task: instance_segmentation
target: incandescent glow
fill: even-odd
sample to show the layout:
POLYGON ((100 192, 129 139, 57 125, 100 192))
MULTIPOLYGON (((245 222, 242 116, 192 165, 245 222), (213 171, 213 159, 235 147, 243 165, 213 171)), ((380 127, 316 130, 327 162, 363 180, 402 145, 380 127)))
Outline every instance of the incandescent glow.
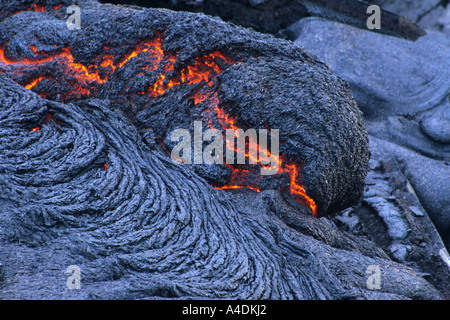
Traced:
POLYGON ((45 12, 45 8, 43 6, 35 4, 33 4, 33 11, 38 12, 45 12))
MULTIPOLYGON (((285 172, 289 175, 290 181, 290 194, 301 199, 309 206, 312 211, 314 216, 318 216, 317 206, 312 198, 307 195, 303 186, 299 183, 300 173, 300 169, 298 165, 294 163, 290 163, 284 155, 277 156, 271 154, 269 150, 260 148, 262 147, 250 138, 249 144, 254 143, 258 146, 259 154, 263 153, 266 158, 272 158, 270 163, 277 163, 278 167, 278 174, 285 172)), ((239 137, 239 128, 236 124, 236 120, 219 107, 219 100, 216 92, 213 92, 208 95, 198 93, 194 95, 194 100, 196 104, 205 101, 207 98, 209 104, 212 108, 222 126, 222 129, 231 129, 235 131, 235 136, 239 137)), ((259 187, 248 183, 246 178, 251 172, 245 169, 242 169, 240 165, 232 165, 226 164, 232 171, 232 176, 229 183, 220 187, 214 187, 217 189, 233 189, 248 188, 260 192, 259 187)), ((253 155, 248 150, 239 150, 234 145, 234 143, 230 144, 227 143, 226 147, 237 153, 244 152, 246 157, 250 159, 253 155)), ((260 158, 257 158, 253 161, 263 166, 260 158)))
POLYGON ((30 83, 27 85, 25 85, 26 90, 27 89, 31 89, 38 83, 42 80, 46 78, 43 77, 38 77, 40 78, 35 79, 30 83))
MULTIPOLYGON (((110 47, 104 46, 102 52, 97 55, 89 65, 85 65, 75 59, 69 47, 55 48, 54 52, 48 53, 32 44, 29 48, 35 58, 23 58, 15 60, 7 57, 4 47, 0 48, 0 71, 15 75, 23 75, 24 71, 43 70, 50 66, 62 71, 62 79, 46 77, 39 72, 40 76, 34 78, 30 76, 28 82, 22 85, 27 89, 31 89, 42 95, 46 93, 39 91, 41 81, 46 80, 52 82, 61 81, 70 87, 71 92, 65 92, 60 95, 63 102, 73 99, 94 94, 114 73, 128 65, 139 66, 139 75, 146 71, 156 74, 155 81, 144 90, 140 89, 133 93, 141 97, 147 97, 147 101, 151 101, 159 97, 172 88, 183 85, 204 85, 191 96, 195 104, 204 104, 206 108, 202 115, 208 118, 209 126, 214 129, 214 123, 219 124, 222 130, 231 129, 235 131, 235 137, 239 136, 239 127, 235 118, 229 115, 221 108, 215 80, 224 70, 237 62, 230 59, 218 51, 196 57, 192 64, 183 67, 176 68, 177 54, 163 51, 163 37, 140 41, 136 46, 120 56, 115 56, 112 52, 110 47), (142 66, 143 61, 147 62, 142 66)), ((245 152, 246 159, 263 166, 269 166, 261 161, 261 154, 272 163, 277 165, 278 174, 285 172, 289 175, 289 191, 292 196, 310 207, 314 215, 317 215, 317 207, 313 199, 309 197, 301 183, 300 165, 290 161, 283 155, 273 155, 267 148, 263 148, 255 141, 248 141, 258 145, 260 158, 245 150, 239 150, 232 144, 227 143, 226 148, 235 152, 245 152)), ((248 188, 259 192, 258 179, 248 179, 253 173, 242 165, 227 165, 232 172, 230 182, 215 189, 231 189, 248 188)), ((45 8, 35 4, 34 11, 41 11, 45 8)), ((41 127, 37 126, 30 131, 38 131, 41 127)), ((45 125, 52 118, 49 113, 45 125)), ((103 167, 106 171, 108 166, 105 162, 103 167)))

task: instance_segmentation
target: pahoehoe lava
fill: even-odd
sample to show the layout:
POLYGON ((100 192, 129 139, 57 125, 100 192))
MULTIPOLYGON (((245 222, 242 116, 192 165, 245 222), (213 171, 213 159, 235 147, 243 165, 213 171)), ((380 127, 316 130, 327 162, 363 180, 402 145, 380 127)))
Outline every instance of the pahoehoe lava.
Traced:
POLYGON ((361 196, 369 158, 367 134, 359 111, 347 85, 316 58, 291 43, 226 23, 218 19, 199 14, 152 9, 141 10, 86 1, 80 3, 83 13, 82 30, 68 30, 64 19, 66 3, 48 5, 42 0, 39 5, 25 11, 23 3, 6 5, 1 14, 0 37, 0 171, 2 243, 23 243, 30 247, 65 248, 81 261, 86 281, 92 283, 90 294, 96 295, 97 283, 120 279, 126 285, 108 294, 99 289, 100 296, 125 297, 147 297, 151 296, 271 299, 326 299, 347 297, 348 292, 317 258, 279 225, 280 221, 263 212, 256 218, 239 207, 226 189, 253 186, 258 190, 274 190, 296 200, 289 204, 300 214, 323 215, 356 203, 361 196), (280 128, 280 171, 277 175, 247 181, 248 166, 207 165, 187 166, 173 164, 167 154, 171 146, 169 136, 174 129, 191 127, 195 120, 203 120, 218 129, 237 128, 280 128))
POLYGON ((3 240, 24 242, 32 246, 66 246, 73 249, 73 254, 84 256, 87 261, 83 271, 84 281, 100 281, 123 277, 125 282, 131 278, 133 286, 118 297, 166 296, 170 297, 187 296, 234 298, 299 298, 306 299, 339 297, 342 292, 333 282, 333 277, 323 269, 319 261, 299 244, 241 215, 229 199, 220 197, 219 191, 207 187, 204 181, 189 171, 146 149, 136 129, 128 119, 110 110, 110 106, 98 100, 66 105, 44 100, 1 75, 2 128, 2 150, 9 150, 2 158, 2 200, 13 204, 7 230, 2 236, 3 240), (30 131, 30 126, 46 118, 49 113, 53 118, 37 132, 30 131), (108 163, 108 171, 103 168, 104 160, 108 163))

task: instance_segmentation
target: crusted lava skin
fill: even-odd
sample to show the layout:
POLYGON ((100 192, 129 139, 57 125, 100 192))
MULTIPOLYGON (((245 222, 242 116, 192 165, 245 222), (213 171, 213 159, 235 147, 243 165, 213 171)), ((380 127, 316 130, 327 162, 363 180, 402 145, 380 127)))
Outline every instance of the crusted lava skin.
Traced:
MULTIPOLYGON (((318 214, 324 214, 354 204, 360 197, 369 157, 367 137, 361 114, 351 96, 348 85, 337 77, 323 64, 303 50, 287 42, 231 25, 202 15, 162 10, 133 10, 110 6, 102 6, 95 4, 86 5, 83 16, 83 29, 70 31, 56 11, 16 13, 14 7, 8 10, 15 14, 2 22, 0 42, 3 60, 9 57, 6 72, 16 81, 50 99, 60 99, 66 102, 93 97, 110 100, 129 115, 139 129, 152 129, 159 144, 176 128, 189 128, 195 120, 205 120, 203 110, 208 107, 208 102, 195 104, 192 97, 201 90, 218 95, 220 108, 235 118, 239 127, 280 129, 281 149, 289 162, 299 165, 296 180, 316 203, 318 214), (181 78, 189 68, 202 63, 201 58, 216 53, 225 58, 213 60, 216 69, 203 80, 199 79, 181 78), (23 50, 24 44, 33 50, 23 50), (42 37, 46 33, 56 34, 51 36, 42 37)), ((230 169, 223 165, 220 169, 208 167, 196 171, 209 181, 220 180, 216 177, 225 175, 230 169)))
MULTIPOLYGON (((291 43, 235 26, 205 15, 152 9, 139 10, 88 2, 80 2, 83 13, 82 30, 69 30, 59 10, 65 11, 65 7, 16 13, 20 9, 11 4, 3 12, 0 27, 1 69, 0 112, 1 151, 2 202, 14 226, 2 241, 11 241, 18 237, 36 246, 49 242, 53 245, 79 244, 75 252, 86 259, 87 278, 95 282, 103 279, 96 273, 103 262, 111 266, 110 273, 103 275, 106 282, 116 278, 131 279, 132 292, 149 295, 249 298, 339 298, 345 295, 344 291, 314 256, 286 237, 264 227, 264 223, 242 215, 226 190, 215 190, 207 182, 227 175, 227 165, 191 167, 173 165, 165 153, 170 146, 166 141, 174 129, 191 127, 194 120, 218 123, 216 112, 210 112, 212 98, 199 101, 197 95, 204 94, 217 99, 217 108, 233 117, 240 128, 280 129, 280 150, 288 163, 295 163, 299 173, 295 180, 314 201, 321 215, 355 204, 361 196, 369 160, 368 141, 361 113, 351 95, 349 86, 316 58, 291 43), (189 71, 199 72, 210 67, 206 78, 189 75, 189 71), (137 279, 144 279, 154 284, 146 288, 137 279), (13 83, 8 77, 35 93, 13 83)), ((290 193, 300 203, 296 208, 299 214, 312 212, 304 199, 290 193)), ((289 195, 289 186, 266 183, 289 195)))

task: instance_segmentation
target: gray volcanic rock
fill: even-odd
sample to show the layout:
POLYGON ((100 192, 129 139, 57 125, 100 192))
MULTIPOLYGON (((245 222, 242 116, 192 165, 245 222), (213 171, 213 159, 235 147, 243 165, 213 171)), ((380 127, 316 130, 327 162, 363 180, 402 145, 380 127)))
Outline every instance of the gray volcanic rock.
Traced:
POLYGON ((360 143, 367 140, 361 115, 353 101, 347 84, 339 78, 329 73, 328 69, 318 68, 311 64, 283 58, 278 61, 270 57, 258 57, 229 69, 220 79, 221 87, 220 98, 231 114, 238 114, 240 122, 251 128, 280 128, 280 139, 285 141, 281 146, 281 152, 290 158, 302 162, 302 180, 305 184, 309 193, 324 212, 333 212, 357 202, 362 194, 359 186, 367 174, 367 162, 369 155, 366 145, 360 143), (345 153, 353 154, 346 158, 345 153), (322 172, 318 176, 315 172, 322 172))
POLYGON ((428 30, 441 31, 450 35, 450 6, 448 2, 439 0, 424 0, 420 1, 408 0, 374 0, 373 3, 379 5, 384 9, 398 14, 404 16, 425 28, 428 30))
POLYGON ((411 114, 415 112, 422 111, 440 104, 446 99, 450 91, 448 80, 450 76, 450 39, 439 33, 433 33, 422 37, 414 42, 393 37, 378 34, 346 25, 317 18, 306 18, 289 27, 297 36, 296 44, 303 47, 326 63, 336 74, 342 77, 350 83, 353 94, 366 119, 371 120, 399 114, 411 114))
POLYGON ((362 202, 356 206, 347 209, 329 218, 337 225, 340 230, 357 237, 369 239, 375 243, 387 253, 390 258, 414 269, 425 277, 448 298, 450 294, 450 271, 449 256, 443 241, 449 245, 448 238, 448 232, 439 226, 448 226, 448 215, 442 214, 448 210, 445 206, 448 197, 441 199, 448 170, 439 166, 440 162, 420 156, 413 152, 386 141, 369 136, 371 153, 370 170, 367 176, 362 202), (437 223, 438 231, 423 207, 432 199, 439 205, 444 205, 443 210, 437 211, 438 217, 432 215, 436 212, 428 212, 437 223), (438 174, 443 178, 438 181, 432 180, 427 173, 423 173, 426 168, 432 172, 439 168, 438 174), (422 194, 411 185, 417 185, 417 179, 422 179, 422 183, 428 184, 419 191, 430 190, 429 194, 422 194), (411 168, 407 159, 411 156, 416 162, 416 168, 411 168), (418 169, 420 163, 424 169, 418 169), (434 181, 437 186, 431 186, 434 181), (430 165, 431 160, 436 163, 430 165), (433 191, 437 196, 432 196, 433 191))
MULTIPOLYGON (((450 187, 449 183, 450 171, 450 165, 445 162, 432 159, 425 157, 403 147, 381 140, 373 139, 372 143, 385 152, 392 155, 402 166, 416 193, 422 204, 426 209, 430 217, 435 224, 438 231, 442 234, 443 238, 447 238, 450 234, 450 187)), ((449 246, 448 241, 445 245, 449 246)))
POLYGON ((298 34, 297 44, 303 46, 321 59, 340 76, 349 81, 357 103, 364 113, 367 129, 372 136, 397 144, 385 144, 388 151, 404 164, 404 172, 411 182, 422 204, 444 238, 448 238, 450 210, 449 204, 450 192, 448 181, 450 176, 448 162, 450 158, 449 130, 450 106, 450 39, 443 34, 433 33, 425 36, 414 42, 377 34, 336 23, 313 18, 302 20, 291 28, 298 34))
MULTIPOLYGON (((204 15, 163 10, 139 10, 89 2, 81 2, 83 29, 69 30, 59 11, 48 5, 43 10, 18 12, 23 3, 9 3, 1 13, 6 16, 0 24, 0 216, 0 259, 5 265, 6 284, 0 293, 6 298, 119 298, 182 297, 261 299, 336 299, 358 296, 358 292, 341 284, 334 274, 310 251, 304 249, 296 235, 278 218, 250 207, 239 206, 227 192, 214 190, 209 184, 219 169, 193 171, 191 167, 174 164, 166 154, 165 140, 175 128, 190 129, 196 119, 218 127, 225 113, 235 118, 237 127, 280 129, 281 150, 300 171, 295 178, 316 201, 320 215, 356 203, 362 193, 369 157, 367 135, 360 112, 351 96, 349 86, 337 77, 322 63, 291 43, 244 29, 204 15), (84 291, 68 293, 62 280, 69 265, 77 265, 82 271, 84 291), (304 90, 293 90, 300 83, 304 90)), ((295 215, 311 215, 310 207, 291 198, 288 190, 282 189, 275 183, 267 183, 265 191, 274 192, 295 215)), ((415 274, 409 278, 419 281, 427 298, 440 298, 440 293, 415 274)), ((328 226, 321 225, 325 234, 328 226)))
MULTIPOLYGON (((83 8, 83 28, 72 33, 59 16, 40 12, 22 12, 5 19, 0 26, 0 42, 4 47, 5 56, 12 60, 30 59, 34 51, 22 49, 26 42, 49 55, 54 54, 57 58, 48 64, 23 66, 9 65, 5 72, 20 84, 29 84, 38 75, 45 78, 32 89, 49 99, 66 102, 92 97, 110 100, 113 106, 122 109, 133 121, 140 130, 153 130, 157 147, 164 143, 166 153, 170 153, 174 143, 170 144, 171 133, 177 129, 192 129, 194 121, 214 122, 215 128, 220 129, 212 101, 216 94, 219 99, 217 107, 235 118, 240 128, 280 129, 280 147, 290 161, 303 166, 297 181, 303 184, 307 194, 316 202, 319 214, 326 214, 355 203, 361 196, 369 158, 367 135, 361 113, 351 96, 348 84, 338 78, 322 63, 290 42, 244 29, 201 14, 148 9, 140 10, 87 2, 83 8), (82 68, 70 62, 72 60, 99 72, 86 81, 84 72, 75 80, 73 74, 82 68), (121 67, 121 60, 135 48, 151 50, 160 48, 147 57, 144 51, 121 67), (208 81, 198 81, 199 77, 190 79, 189 70, 206 71, 210 72, 208 81), (101 65, 107 56, 114 56, 115 72, 101 65), (209 97, 198 103, 198 94, 209 97), (218 52, 222 58, 208 58, 218 52), (63 62, 69 65, 62 69, 63 62), (298 84, 304 87, 298 91, 298 84)), ((226 165, 205 166, 195 171, 209 181, 220 182, 230 175, 226 165)))
POLYGON ((421 114, 420 119, 420 128, 423 133, 429 138, 439 143, 449 145, 450 143, 450 97, 448 97, 446 101, 442 104, 437 107, 427 111, 421 114))
MULTIPOLYGON (((371 3, 365 1, 355 0, 277 0, 203 0, 199 1, 183 0, 166 1, 162 0, 101 0, 100 2, 132 5, 155 8, 166 8, 179 11, 201 12, 213 16, 217 16, 226 21, 261 32, 273 34, 278 37, 295 40, 286 28, 301 19, 308 17, 319 17, 365 29, 368 16, 366 12, 371 3)), ((383 17, 383 28, 371 30, 374 32, 388 34, 407 39, 416 39, 425 34, 424 30, 410 20, 381 8, 381 13, 383 17)))
POLYGON ((5 266, 6 284, 1 293, 2 298, 95 298, 192 297, 215 298, 279 299, 283 298, 322 299, 339 298, 345 291, 334 278, 311 253, 303 249, 298 241, 283 236, 268 216, 259 222, 239 211, 223 191, 216 191, 185 167, 173 164, 164 157, 146 149, 134 125, 119 112, 111 110, 109 103, 98 100, 65 105, 43 99, 0 74, 0 98, 2 109, 2 137, 1 188, 0 257, 5 266), (69 265, 78 265, 82 271, 83 291, 71 292, 65 289, 64 272, 69 265), (28 126, 49 112, 55 117, 38 131, 30 131, 28 126), (106 152, 109 165, 107 172, 96 163, 106 152), (301 282, 309 282, 310 289, 300 286, 301 282))
POLYGON ((148 150, 134 125, 108 102, 94 99, 78 103, 62 104, 43 99, 0 74, 0 100, 2 108, 1 172, 0 225, 0 259, 4 267, 4 282, 0 295, 4 299, 126 299, 135 299, 151 297, 277 299, 401 298, 440 299, 442 294, 408 267, 391 261, 371 243, 346 236, 324 220, 296 213, 298 221, 313 221, 315 232, 326 237, 322 240, 300 233, 269 212, 282 206, 289 208, 283 200, 270 209, 254 205, 265 200, 259 196, 251 204, 248 197, 243 205, 224 193, 213 189, 186 167, 176 165, 154 151, 148 150), (379 292, 367 289, 367 265, 378 265, 383 271, 384 286, 379 292), (69 290, 66 286, 66 269, 74 264, 81 269, 82 290, 69 290), (49 113, 53 115, 46 125, 34 133, 28 129, 49 113), (109 165, 107 172, 99 165, 106 152, 109 165))
MULTIPOLYGON (((379 244, 338 229, 331 219, 310 216, 309 207, 293 202, 288 192, 271 180, 260 193, 249 190, 233 193, 215 189, 209 184, 210 172, 172 163, 162 146, 172 129, 190 127, 196 119, 216 125, 219 111, 229 114, 240 127, 276 126, 281 131, 282 151, 300 166, 305 190, 316 197, 322 214, 356 203, 362 193, 369 160, 367 132, 348 85, 317 59, 290 43, 231 25, 207 16, 162 10, 142 10, 97 4, 92 1, 79 3, 83 11, 83 29, 68 31, 60 12, 49 6, 50 12, 16 12, 24 2, 9 4, 0 25, 1 62, 0 87, 0 260, 2 267, 0 297, 4 299, 135 299, 146 298, 307 299, 381 298, 441 299, 445 293, 422 277, 421 273, 399 261, 392 261, 379 244), (380 289, 372 290, 367 286, 368 268, 371 264, 380 267, 384 281, 380 289), (74 265, 81 269, 81 290, 70 290, 66 284, 68 267, 74 265)), ((391 250, 401 253, 406 236, 394 233, 399 244, 391 250)), ((440 280, 437 268, 428 268, 433 281, 440 280)), ((396 253, 397 258, 408 258, 396 253)))

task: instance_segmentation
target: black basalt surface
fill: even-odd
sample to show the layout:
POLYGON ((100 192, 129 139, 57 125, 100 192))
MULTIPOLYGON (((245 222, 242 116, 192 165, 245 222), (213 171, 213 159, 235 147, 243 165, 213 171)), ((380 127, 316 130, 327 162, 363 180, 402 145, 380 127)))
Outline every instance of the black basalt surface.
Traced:
POLYGON ((333 75, 326 69, 310 62, 306 63, 285 58, 278 59, 262 57, 258 57, 232 68, 221 77, 220 99, 232 114, 239 114, 239 119, 250 128, 259 127, 280 128, 281 151, 291 159, 304 163, 302 170, 302 179, 311 195, 323 212, 332 212, 357 202, 361 195, 360 183, 363 183, 367 170, 367 160, 369 156, 367 148, 367 136, 360 112, 349 91, 349 87, 344 81, 333 75), (237 86, 241 90, 234 90, 237 86))
MULTIPOLYGON (((113 55, 123 54, 143 40, 162 37, 164 54, 176 54, 174 70, 167 73, 167 77, 173 77, 184 67, 191 65, 197 57, 219 50, 236 62, 215 78, 212 90, 225 99, 218 106, 235 118, 242 129, 256 128, 280 129, 281 150, 292 160, 303 165, 302 178, 306 191, 317 203, 321 215, 356 202, 360 197, 369 158, 367 136, 360 112, 351 96, 349 86, 332 74, 327 67, 307 53, 288 42, 231 25, 210 17, 188 13, 153 10, 135 10, 87 3, 83 19, 84 28, 73 32, 56 16, 39 12, 24 12, 5 19, 1 27, 2 41, 5 53, 12 61, 27 57, 22 48, 27 41, 39 49, 48 46, 68 46, 76 62, 88 65, 101 53, 104 46, 111 46, 113 55), (21 29, 17 27, 26 21, 31 21, 29 25, 21 29), (292 90, 295 84, 303 85, 303 90, 292 90), (269 93, 262 96, 262 91, 269 93)), ((163 66, 150 73, 138 74, 149 62, 131 61, 109 76, 108 81, 88 90, 92 93, 87 96, 110 100, 132 118, 138 129, 150 129, 156 134, 156 144, 160 143, 176 129, 183 128, 188 129, 195 120, 204 120, 202 113, 208 106, 208 102, 194 104, 192 97, 198 89, 209 88, 203 83, 192 85, 183 84, 154 98, 136 98, 136 91, 146 90, 163 70, 163 66)), ((62 70, 56 62, 49 66, 38 67, 39 74, 56 80, 43 81, 33 88, 36 92, 44 92, 46 97, 58 100, 61 95, 68 101, 80 99, 72 90, 70 71, 62 70)), ((29 75, 32 71, 21 72, 7 69, 6 73, 19 83, 30 82, 29 75)), ((208 179, 209 170, 202 170, 203 176, 208 179)))
MULTIPOLYGON (((292 43, 236 26, 202 14, 101 5, 93 1, 79 2, 83 15, 81 30, 68 30, 64 19, 67 2, 53 10, 54 2, 40 2, 45 12, 33 12, 28 1, 6 4, 1 12, 0 47, 3 53, 0 70, 0 298, 5 299, 137 299, 173 298, 268 299, 442 299, 446 293, 446 277, 441 264, 429 262, 407 265, 402 257, 394 259, 385 252, 384 243, 340 229, 328 218, 313 217, 308 206, 293 199, 286 188, 269 179, 259 193, 246 189, 231 191, 213 189, 214 178, 227 176, 227 166, 191 166, 174 164, 168 156, 167 138, 175 128, 191 129, 194 121, 218 121, 212 112, 219 108, 234 118, 238 127, 280 129, 280 151, 302 169, 300 181, 316 203, 322 216, 356 204, 368 192, 364 188, 369 165, 368 138, 361 113, 351 95, 349 85, 316 58, 292 43), (207 66, 217 62, 220 73, 198 82, 181 81, 183 72, 201 62, 207 66), (119 68, 120 62, 144 41, 161 40, 162 60, 157 64, 157 55, 137 53, 119 68), (380 291, 367 287, 367 268, 373 264, 382 268, 384 282, 380 291), (80 290, 71 290, 66 286, 67 268, 72 265, 80 267, 82 277, 80 290), (114 56, 115 71, 101 66, 108 54, 114 56), (32 45, 39 52, 37 59, 51 56, 51 61, 36 64, 32 45), (164 93, 149 90, 163 78, 164 93), (218 52, 225 57, 211 61, 203 57, 218 52), (195 101, 198 92, 208 94, 209 98, 199 103, 195 101), (91 76, 98 71, 99 79, 86 81, 81 76, 91 76), (45 78, 26 89, 39 75, 45 78), (425 270, 429 276, 426 280, 420 274, 425 270)), ((433 247, 437 239, 425 236, 419 239, 433 247)), ((425 224, 410 217, 410 224, 419 230, 425 224)), ((383 229, 375 224, 373 233, 383 229)))
MULTIPOLYGON (((414 42, 387 36, 383 36, 341 24, 331 22, 321 19, 310 18, 301 21, 290 28, 299 32, 296 42, 323 59, 334 71, 349 82, 354 96, 364 115, 366 126, 370 135, 393 143, 399 147, 386 147, 404 166, 404 170, 416 191, 418 197, 444 239, 449 239, 450 221, 450 188, 449 184, 450 172, 449 164, 450 156, 450 40, 444 33, 430 33, 414 42)), ((450 247, 450 242, 445 240, 446 245, 450 247)))
POLYGON ((5 298, 56 298, 64 296, 64 291, 54 284, 42 291, 36 291, 33 274, 42 270, 49 271, 73 264, 79 265, 83 271, 84 294, 102 298, 185 297, 224 298, 274 298, 328 299, 341 297, 345 292, 311 252, 303 248, 300 242, 288 238, 269 216, 262 216, 257 221, 239 211, 227 195, 213 189, 193 173, 148 150, 131 122, 105 102, 97 100, 75 104, 64 105, 44 100, 1 75, 2 135, 2 243, 1 256, 7 265, 7 278, 13 278, 1 295, 5 298), (61 124, 51 121, 36 135, 27 128, 44 117, 49 111, 61 124), (41 259, 39 266, 30 255, 24 261, 19 256, 28 249, 41 259), (116 280, 120 283, 113 292, 108 292, 108 281, 116 280), (107 154, 109 165, 107 172, 101 169, 102 158, 107 154), (14 275, 9 267, 19 263, 19 274, 14 275), (95 288, 102 282, 106 282, 105 287, 95 288), (50 253, 52 258, 42 258, 50 253))

